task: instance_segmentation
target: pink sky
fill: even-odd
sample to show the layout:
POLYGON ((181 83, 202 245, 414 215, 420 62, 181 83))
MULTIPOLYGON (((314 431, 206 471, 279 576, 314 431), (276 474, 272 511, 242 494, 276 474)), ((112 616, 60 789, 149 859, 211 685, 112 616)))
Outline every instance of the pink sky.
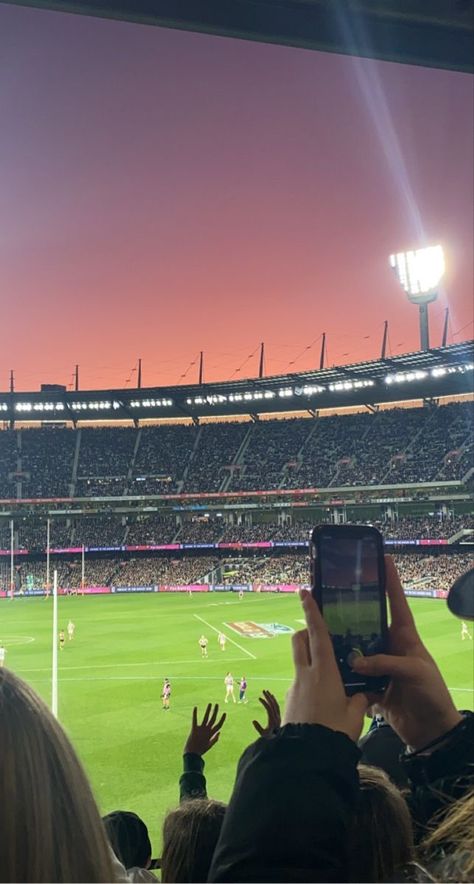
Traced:
POLYGON ((142 356, 145 385, 196 380, 195 356, 204 349, 206 380, 256 374, 258 359, 244 360, 265 340, 267 374, 317 365, 320 334, 327 331, 329 364, 377 357, 385 318, 389 320, 391 352, 397 354, 418 347, 418 319, 388 267, 388 253, 427 242, 443 242, 448 265, 441 299, 432 308, 432 344, 440 343, 444 306, 451 308, 450 342, 472 337, 473 245, 473 144, 472 79, 469 75, 354 59, 314 52, 0 5, 1 110, 0 161, 0 284, 3 301, 0 389, 7 388, 9 369, 14 369, 18 389, 37 389, 41 381, 70 384, 75 362, 80 364, 83 387, 133 385, 137 358, 142 356))

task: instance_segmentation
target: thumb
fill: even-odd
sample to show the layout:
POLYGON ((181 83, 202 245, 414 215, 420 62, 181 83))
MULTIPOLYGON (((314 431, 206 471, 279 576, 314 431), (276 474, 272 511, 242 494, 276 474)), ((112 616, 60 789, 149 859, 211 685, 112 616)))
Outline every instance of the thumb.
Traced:
POLYGON ((366 712, 369 707, 370 702, 366 694, 362 693, 356 693, 351 697, 349 702, 351 710, 357 715, 362 717, 366 712))
POLYGON ((404 680, 409 680, 415 676, 414 665, 415 661, 412 658, 381 654, 367 657, 357 657, 353 662, 352 669, 358 673, 370 676, 386 676, 395 677, 404 680))
POLYGON ((255 729, 260 736, 264 736, 264 729, 260 723, 258 721, 254 720, 252 723, 255 729))

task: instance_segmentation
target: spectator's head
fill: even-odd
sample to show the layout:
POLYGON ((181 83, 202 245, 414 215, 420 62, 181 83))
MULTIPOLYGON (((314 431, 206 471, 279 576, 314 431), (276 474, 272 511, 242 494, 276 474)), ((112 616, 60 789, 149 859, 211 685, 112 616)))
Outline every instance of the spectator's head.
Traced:
POLYGON ((147 828, 139 816, 132 812, 124 811, 115 811, 110 813, 103 818, 108 838, 117 857, 127 870, 135 867, 142 868, 149 868, 152 850, 147 828))
POLYGON ((360 764, 359 768, 360 788, 360 798, 353 826, 349 838, 351 865, 350 880, 356 882, 381 882, 400 879, 392 877, 414 859, 414 848, 412 824, 407 804, 399 789, 392 783, 387 775, 381 770, 360 764))
POLYGON ((166 882, 206 882, 212 858, 224 819, 226 805, 218 801, 197 799, 185 802, 177 809, 168 813, 163 823, 163 846, 161 866, 161 881, 166 882))
POLYGON ((422 849, 429 864, 433 869, 439 880, 450 882, 470 882, 474 880, 473 822, 474 814, 474 790, 453 804, 444 819, 437 823, 422 845, 422 849))
POLYGON ((392 728, 382 718, 377 722, 374 717, 370 728, 367 734, 359 740, 358 746, 362 753, 361 760, 363 764, 380 769, 387 774, 395 785, 401 789, 409 786, 407 774, 400 760, 400 756, 405 748, 405 744, 392 728))
POLYGON ((0 831, 0 874, 3 881, 32 881, 39 882, 62 881, 79 882, 84 881, 105 882, 113 880, 113 868, 110 848, 88 780, 66 735, 46 706, 28 685, 8 670, 0 668, 0 803, 3 809, 0 831))

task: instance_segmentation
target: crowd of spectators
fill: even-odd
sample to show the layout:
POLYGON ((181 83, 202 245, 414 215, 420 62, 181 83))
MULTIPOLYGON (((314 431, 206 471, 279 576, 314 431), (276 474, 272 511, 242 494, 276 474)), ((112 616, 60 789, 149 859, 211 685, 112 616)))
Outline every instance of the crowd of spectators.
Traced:
POLYGON ((467 514, 457 514, 444 518, 429 516, 402 517, 397 520, 386 525, 376 524, 387 539, 448 539, 462 530, 472 530, 474 526, 474 516, 467 514))
POLYGON ((176 523, 176 519, 153 514, 139 516, 135 519, 128 521, 128 530, 126 536, 126 545, 147 545, 166 544, 174 541, 180 531, 180 526, 176 523))
POLYGON ((48 427, 39 432, 35 429, 25 429, 18 434, 21 441, 21 498, 66 498, 71 496, 71 488, 76 441, 76 434, 48 427))
POLYGON ((209 578, 215 567, 217 559, 210 557, 201 557, 185 556, 179 559, 167 558, 139 558, 122 561, 116 576, 117 585, 126 586, 155 585, 159 584, 166 585, 181 585, 205 582, 211 582, 209 578))
POLYGON ((229 468, 233 464, 240 447, 249 430, 249 425, 245 423, 218 423, 203 425, 200 429, 199 443, 190 461, 188 470, 182 488, 184 492, 216 491, 220 489, 229 472, 229 468))
MULTIPOLYGON (((14 549, 33 551, 45 551, 47 544, 47 518, 22 517, 14 520, 14 531, 13 535, 14 549)), ((66 518, 57 517, 50 520, 50 548, 66 548, 71 546, 71 539, 72 527, 66 518)), ((9 550, 11 546, 11 531, 9 519, 2 519, 0 523, 0 549, 9 550)))
POLYGON ((80 429, 81 437, 81 442, 79 454, 78 471, 79 476, 97 476, 107 475, 126 476, 129 468, 136 441, 136 430, 132 427, 88 427, 80 429), (114 468, 112 473, 110 469, 112 464, 114 468))
MULTIPOLYGON (((319 421, 313 433, 300 453, 298 466, 287 469, 284 481, 280 487, 292 488, 305 487, 335 487, 384 484, 401 484, 432 481, 440 475, 445 463, 445 459, 455 446, 469 445, 472 431, 472 403, 454 403, 438 408, 393 409, 380 411, 376 414, 335 415, 319 421)), ((450 478, 460 479, 466 471, 461 457, 456 463, 453 458, 450 478)))
POLYGON ((132 495, 153 495, 169 493, 175 493, 181 490, 184 474, 196 445, 198 430, 195 426, 182 425, 178 425, 154 427, 144 427, 140 432, 139 444, 133 468, 133 473, 128 493, 132 495))
POLYGON ((19 467, 18 460, 18 435, 9 431, 0 432, 0 497, 7 499, 13 499, 17 497, 17 479, 16 474, 19 467))
POLYGON ((41 428, 0 431, 0 493, 7 498, 68 497, 72 491, 75 497, 140 495, 183 493, 337 487, 461 480, 472 466, 472 402, 409 409, 384 409, 377 412, 303 418, 203 424, 199 427, 181 424, 148 426, 142 428, 106 427, 73 429, 61 428, 41 428))
POLYGON ((228 489, 233 491, 252 490, 261 488, 274 489, 282 486, 285 473, 286 465, 297 461, 300 450, 311 433, 312 429, 312 421, 298 419, 262 421, 255 424, 252 428, 248 444, 238 465, 238 469, 234 470, 228 489))
POLYGON ((308 558, 288 556, 254 556, 256 557, 228 558, 220 571, 221 582, 227 584, 307 584, 309 580, 308 571, 308 558))
MULTIPOLYGON (((85 562, 85 584, 91 586, 115 586, 182 585, 200 583, 239 585, 244 584, 293 584, 306 585, 309 581, 308 557, 301 553, 296 554, 262 555, 200 556, 184 555, 179 557, 95 558, 87 556, 85 562)), ((456 579, 473 565, 473 555, 466 553, 449 554, 397 554, 395 558, 404 588, 435 589, 449 589, 456 579)), ((15 590, 44 587, 47 581, 46 562, 25 561, 15 564, 15 590)), ((59 585, 65 588, 81 586, 82 565, 80 560, 66 561, 55 559, 50 568, 50 582, 54 568, 58 568, 59 585)), ((2 589, 10 588, 10 561, 5 557, 0 563, 0 574, 2 589)))
POLYGON ((216 543, 222 541, 226 527, 226 523, 219 517, 210 516, 207 518, 201 518, 197 517, 193 518, 183 519, 178 538, 180 542, 189 543, 216 543))
MULTIPOLYGON (((100 514, 67 519, 58 517, 50 519, 50 545, 52 549, 84 546, 91 547, 109 547, 147 545, 160 545, 174 542, 188 544, 221 543, 296 542, 306 542, 317 520, 292 519, 281 523, 277 521, 256 521, 252 524, 227 522, 224 518, 216 516, 198 517, 181 517, 142 513, 136 516, 128 516, 108 512, 100 514)), ((386 540, 410 541, 428 539, 450 539, 461 531, 474 531, 474 516, 466 514, 403 516, 390 521, 374 520, 370 523, 380 530, 386 540)), ((14 548, 32 551, 45 551, 47 538, 47 526, 45 517, 39 520, 31 516, 14 520, 14 548)), ((9 549, 11 544, 11 532, 9 519, 0 521, 0 549, 9 549)), ((349 520, 353 524, 366 524, 359 521, 349 520)))
POLYGON ((451 555, 441 554, 436 556, 432 555, 396 555, 395 559, 404 588, 430 588, 448 590, 457 578, 474 566, 474 558, 472 554, 464 553, 451 555))
POLYGON ((73 523, 72 540, 72 545, 76 547, 81 546, 97 547, 120 546, 123 544, 126 531, 126 527, 125 518, 109 513, 98 516, 89 516, 82 518, 75 519, 73 523))
MULTIPOLYGON (((46 705, 24 681, 0 664, 0 803, 5 810, 0 829, 1 880, 13 882, 154 882, 157 867, 162 882, 338 882, 469 882, 473 880, 472 817, 474 810, 474 713, 458 711, 438 667, 419 636, 393 563, 388 563, 387 580, 391 619, 388 654, 355 658, 351 665, 363 686, 373 675, 390 678, 390 689, 378 695, 376 708, 371 693, 346 693, 324 621, 310 593, 301 594, 302 629, 292 635, 294 674, 282 713, 277 698, 266 689, 259 698, 266 718, 252 721, 254 741, 242 752, 228 805, 209 798, 204 759, 220 739, 227 740, 226 714, 210 702, 202 715, 195 707, 183 749, 178 806, 170 809, 163 820, 162 859, 155 859, 146 823, 131 810, 115 810, 101 820, 91 786, 68 737, 46 705), (371 719, 369 734, 361 739, 365 716, 371 719)), ((169 682, 164 679, 163 710, 170 710, 169 682)), ((239 697, 245 702, 246 687, 241 683, 239 697)))
MULTIPOLYGON (((29 589, 45 589, 48 585, 48 576, 46 562, 29 561, 14 565, 14 591, 20 593, 29 589)), ((119 567, 119 562, 114 559, 88 559, 85 574, 84 584, 88 586, 113 586, 119 567)), ((80 561, 65 561, 56 559, 50 563, 49 586, 53 583, 53 571, 58 570, 58 587, 66 589, 79 589, 82 585, 82 565, 80 561)), ((9 561, 0 561, 0 584, 2 589, 9 590, 11 577, 9 561)))

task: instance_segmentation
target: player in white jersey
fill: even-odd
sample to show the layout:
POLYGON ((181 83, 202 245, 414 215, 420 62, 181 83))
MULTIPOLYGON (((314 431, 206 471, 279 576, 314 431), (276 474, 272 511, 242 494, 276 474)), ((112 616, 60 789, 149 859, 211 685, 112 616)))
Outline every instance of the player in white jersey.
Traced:
POLYGON ((199 640, 199 645, 201 649, 201 655, 203 658, 207 658, 208 654, 207 649, 208 643, 208 639, 203 635, 202 634, 199 640))
POLYGON ((220 646, 222 651, 225 651, 226 643, 227 639, 225 635, 223 633, 219 633, 218 636, 218 642, 220 646))
POLYGON ((241 588, 239 591, 238 597, 239 595, 239 600, 242 601, 244 597, 244 592, 241 588))
POLYGON ((461 623, 461 639, 464 641, 466 638, 472 640, 472 635, 469 630, 466 622, 463 620, 461 623))
POLYGON ((236 700, 234 694, 234 680, 232 675, 229 671, 224 679, 225 689, 226 687, 225 703, 228 703, 229 696, 232 697, 233 702, 236 703, 236 700))
POLYGON ((74 637, 75 629, 75 625, 72 620, 69 620, 67 628, 68 637, 69 641, 72 641, 74 637))
POLYGON ((171 685, 169 679, 165 677, 164 682, 162 689, 162 706, 163 710, 169 710, 170 708, 171 685))
POLYGON ((6 650, 3 645, 4 644, 0 644, 0 668, 4 667, 5 662, 6 650))

